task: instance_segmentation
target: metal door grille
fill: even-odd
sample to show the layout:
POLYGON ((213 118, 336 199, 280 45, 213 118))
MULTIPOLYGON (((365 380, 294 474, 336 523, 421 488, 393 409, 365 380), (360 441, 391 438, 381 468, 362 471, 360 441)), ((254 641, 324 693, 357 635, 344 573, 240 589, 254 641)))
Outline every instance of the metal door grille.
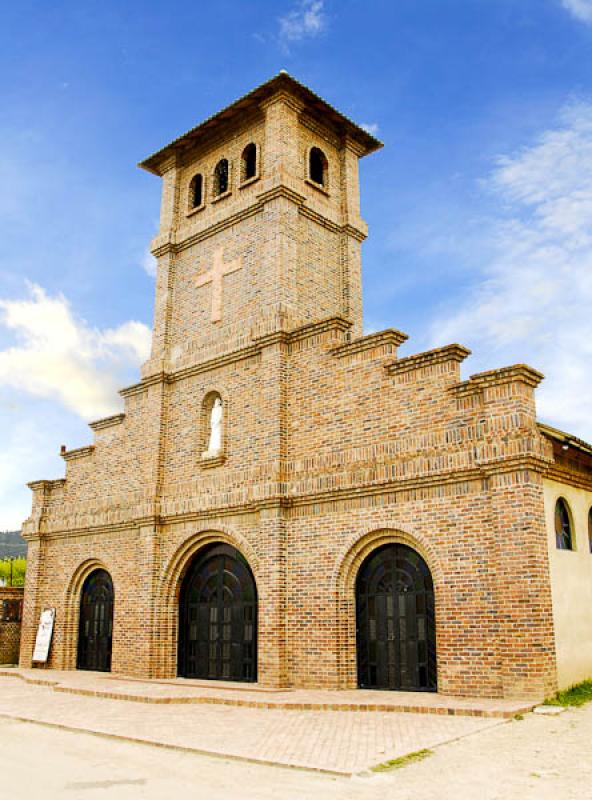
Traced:
POLYGON ((239 551, 227 545, 214 545, 198 555, 184 582, 181 593, 179 635, 179 674, 185 677, 248 682, 256 681, 257 593, 254 579, 246 561, 239 551))
POLYGON ((356 587, 358 678, 360 687, 369 688, 418 691, 436 691, 436 649, 434 595, 432 577, 426 563, 418 553, 406 545, 392 544, 376 549, 363 563, 359 572, 356 587))
POLYGON ((111 665, 113 614, 114 593, 111 577, 105 570, 97 570, 88 576, 84 583, 81 595, 77 667, 83 670, 110 671, 111 665))

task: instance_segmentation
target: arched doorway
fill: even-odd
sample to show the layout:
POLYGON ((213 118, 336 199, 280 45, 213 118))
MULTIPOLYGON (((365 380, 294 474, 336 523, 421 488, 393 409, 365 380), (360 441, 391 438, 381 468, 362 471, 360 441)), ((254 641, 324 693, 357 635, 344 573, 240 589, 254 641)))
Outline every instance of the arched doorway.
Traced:
POLYGON ((433 580, 427 564, 417 552, 406 545, 393 543, 381 546, 369 555, 361 565, 356 584, 357 655, 359 687, 366 688, 417 691, 435 691, 437 686, 435 618, 433 580))
POLYGON ((83 670, 110 671, 111 665, 113 614, 114 593, 112 580, 108 572, 103 569, 97 569, 90 574, 84 582, 81 594, 77 664, 77 668, 83 670))
POLYGON ((257 591, 253 576, 246 560, 236 548, 220 543, 205 548, 197 554, 183 582, 180 599, 178 672, 182 677, 235 681, 257 681, 257 591))

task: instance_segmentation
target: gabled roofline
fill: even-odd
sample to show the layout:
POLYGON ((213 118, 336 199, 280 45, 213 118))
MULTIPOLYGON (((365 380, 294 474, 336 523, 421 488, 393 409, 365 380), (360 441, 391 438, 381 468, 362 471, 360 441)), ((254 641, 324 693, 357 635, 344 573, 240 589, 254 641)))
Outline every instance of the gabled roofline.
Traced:
POLYGON ((216 128, 228 122, 242 113, 256 106, 273 94, 282 90, 288 91, 303 100, 306 106, 311 107, 330 119, 337 129, 348 135, 360 145, 364 156, 383 147, 383 143, 334 108, 304 85, 282 70, 278 74, 171 142, 139 163, 138 166, 156 175, 162 175, 161 164, 172 155, 187 148, 204 135, 210 133, 216 128))

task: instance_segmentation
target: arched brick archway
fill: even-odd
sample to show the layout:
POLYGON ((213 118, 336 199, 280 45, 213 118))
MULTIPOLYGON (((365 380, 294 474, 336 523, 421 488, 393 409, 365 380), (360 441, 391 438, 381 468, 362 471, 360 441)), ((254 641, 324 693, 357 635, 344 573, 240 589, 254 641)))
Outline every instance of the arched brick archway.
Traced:
POLYGON ((384 689, 408 691, 435 691, 437 686, 436 632, 433 582, 431 573, 425 561, 415 549, 400 543, 388 543, 372 551, 361 564, 356 581, 356 616, 358 684, 361 688, 384 689))
POLYGON ((86 670, 107 672, 111 671, 113 630, 114 590, 112 578, 107 570, 99 568, 92 571, 84 581, 80 595, 80 605, 77 650, 77 669, 86 670))
POLYGON ((82 589, 86 581, 92 573, 98 570, 105 570, 112 578, 113 574, 109 566, 102 560, 95 558, 89 558, 81 563, 74 572, 67 587, 65 596, 64 613, 63 647, 61 651, 61 664, 56 664, 57 668, 68 669, 76 669, 77 662, 78 640, 80 621, 80 606, 82 589))
POLYGON ((426 563, 432 575, 435 599, 436 619, 439 619, 439 606, 441 602, 442 570, 432 546, 423 539, 397 529, 380 528, 368 531, 347 543, 332 579, 333 589, 335 594, 337 615, 336 634, 338 681, 339 688, 358 688, 357 638, 356 633, 356 583, 360 568, 365 561, 373 552, 386 545, 397 544, 405 545, 417 552, 426 563))
POLYGON ((258 592, 260 592, 259 561, 251 546, 243 537, 232 531, 217 529, 209 529, 197 532, 185 540, 168 560, 156 589, 154 628, 157 634, 154 646, 154 657, 152 661, 152 669, 153 677, 176 678, 179 642, 179 605, 184 580, 196 556, 206 548, 218 544, 225 544, 239 551, 247 562, 252 573, 258 592))
POLYGON ((184 677, 217 680, 252 682, 257 680, 257 587, 248 562, 237 548, 218 542, 200 549, 193 559, 183 581, 179 600, 178 651, 178 674, 184 677))

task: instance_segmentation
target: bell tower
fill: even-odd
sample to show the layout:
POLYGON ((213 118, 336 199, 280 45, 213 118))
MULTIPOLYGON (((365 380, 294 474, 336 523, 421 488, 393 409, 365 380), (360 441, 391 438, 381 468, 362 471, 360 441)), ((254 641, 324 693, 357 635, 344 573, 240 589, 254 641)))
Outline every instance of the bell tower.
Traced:
POLYGON ((160 229, 150 248, 158 262, 152 355, 143 368, 143 378, 163 372, 175 372, 244 347, 258 337, 337 317, 349 325, 352 338, 362 334, 361 273, 361 244, 368 230, 360 215, 358 160, 382 145, 284 71, 145 160, 139 166, 163 178, 160 229))

